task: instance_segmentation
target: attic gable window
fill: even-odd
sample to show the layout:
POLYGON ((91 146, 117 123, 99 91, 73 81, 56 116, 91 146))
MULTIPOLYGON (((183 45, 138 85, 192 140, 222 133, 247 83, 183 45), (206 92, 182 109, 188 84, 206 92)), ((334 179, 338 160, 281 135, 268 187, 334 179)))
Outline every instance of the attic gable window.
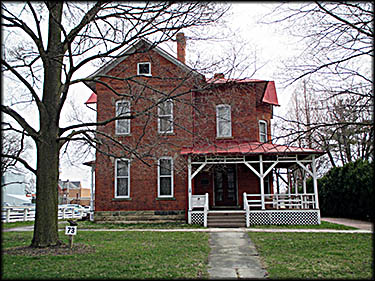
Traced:
POLYGON ((142 62, 137 64, 137 75, 140 75, 151 76, 151 63, 149 62, 142 62))

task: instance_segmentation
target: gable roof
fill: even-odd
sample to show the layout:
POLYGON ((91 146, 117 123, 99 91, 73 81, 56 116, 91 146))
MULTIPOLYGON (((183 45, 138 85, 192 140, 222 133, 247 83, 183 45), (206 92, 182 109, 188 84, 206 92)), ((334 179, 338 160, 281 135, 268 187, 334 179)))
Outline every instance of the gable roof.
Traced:
POLYGON ((239 83, 267 83, 263 93, 262 102, 277 106, 279 106, 276 90, 274 81, 261 80, 257 79, 252 79, 246 78, 242 79, 224 78, 210 78, 205 80, 208 83, 214 84, 239 83))
MULTIPOLYGON (((184 63, 183 63, 173 56, 155 44, 144 38, 140 38, 137 42, 130 46, 121 53, 115 58, 111 60, 105 64, 100 68, 85 79, 92 79, 98 76, 105 75, 126 59, 129 56, 135 53, 139 48, 145 47, 149 50, 153 50, 166 59, 180 68, 184 71, 192 74, 197 76, 201 76, 202 79, 204 79, 204 76, 193 69, 184 63)), ((84 81, 84 84, 90 88, 96 94, 96 82, 92 80, 90 81, 84 81)))

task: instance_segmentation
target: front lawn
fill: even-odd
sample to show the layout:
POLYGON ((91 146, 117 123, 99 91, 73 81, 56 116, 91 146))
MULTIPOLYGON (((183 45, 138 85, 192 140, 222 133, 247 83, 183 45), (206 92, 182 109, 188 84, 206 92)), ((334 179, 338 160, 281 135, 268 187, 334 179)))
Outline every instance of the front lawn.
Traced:
POLYGON ((316 233, 315 233, 248 233, 249 237, 254 243, 269 274, 269 278, 274 279, 349 279, 353 280, 373 278, 373 256, 372 239, 371 234, 316 233))
MULTIPOLYGON (((2 279, 116 279, 173 279, 208 278, 207 271, 207 258, 210 249, 208 243, 209 234, 196 232, 83 232, 79 232, 74 239, 74 245, 84 249, 79 251, 73 249, 73 253, 57 254, 53 251, 39 255, 32 255, 20 252, 16 255, 7 252, 10 247, 25 246, 29 245, 32 237, 32 232, 3 232, 2 239, 3 252, 2 259, 2 279), (87 247, 89 251, 84 251, 87 247)), ((64 235, 59 236, 67 244, 69 239, 64 235)))

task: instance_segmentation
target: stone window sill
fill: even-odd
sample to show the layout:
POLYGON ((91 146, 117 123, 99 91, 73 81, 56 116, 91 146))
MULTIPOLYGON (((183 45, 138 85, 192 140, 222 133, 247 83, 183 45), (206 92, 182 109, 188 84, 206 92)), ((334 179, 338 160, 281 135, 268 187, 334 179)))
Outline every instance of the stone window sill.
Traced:
POLYGON ((133 199, 131 198, 113 198, 112 201, 130 201, 133 199))
POLYGON ((173 197, 157 197, 156 200, 161 201, 163 200, 170 201, 172 200, 173 201, 177 199, 173 197))

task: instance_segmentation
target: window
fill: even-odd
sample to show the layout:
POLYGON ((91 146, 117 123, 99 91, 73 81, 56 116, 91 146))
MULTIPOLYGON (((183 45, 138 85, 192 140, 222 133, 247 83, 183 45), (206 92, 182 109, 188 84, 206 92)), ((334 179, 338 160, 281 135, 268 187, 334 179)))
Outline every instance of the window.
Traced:
MULTIPOLYGON (((119 119, 121 120, 116 120, 115 126, 115 130, 116 134, 122 135, 123 134, 130 134, 130 119, 119 119)), ((123 116, 130 116, 130 101, 125 101, 121 100, 116 102, 116 117, 123 116)))
POLYGON ((259 138, 260 142, 267 142, 267 122, 263 120, 260 120, 259 123, 259 138))
POLYGON ((165 102, 161 103, 158 107, 158 132, 161 133, 173 133, 173 101, 171 100, 166 100, 165 102))
POLYGON ((137 66, 137 75, 142 75, 151 76, 151 63, 149 62, 141 62, 143 63, 138 63, 137 66))
POLYGON ((158 197, 173 197, 173 161, 171 157, 163 157, 159 159, 158 164, 158 197))
POLYGON ((216 107, 216 111, 217 131, 217 137, 230 137, 232 136, 231 123, 231 109, 230 105, 219 105, 216 107))
POLYGON ((129 198, 130 190, 130 163, 128 159, 116 159, 115 166, 115 198, 129 198))

